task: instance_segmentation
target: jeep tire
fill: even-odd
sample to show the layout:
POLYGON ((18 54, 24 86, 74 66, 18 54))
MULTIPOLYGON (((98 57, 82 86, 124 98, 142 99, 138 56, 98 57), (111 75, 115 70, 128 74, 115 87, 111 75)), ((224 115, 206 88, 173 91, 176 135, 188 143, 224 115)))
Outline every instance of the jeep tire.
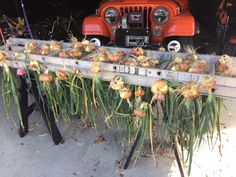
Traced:
POLYGON ((167 39, 166 39, 164 43, 166 50, 172 52, 183 52, 185 48, 189 46, 189 47, 193 47, 193 38, 191 37, 171 37, 167 39))
POLYGON ((107 45, 109 43, 109 39, 107 37, 101 36, 87 36, 87 38, 90 42, 95 44, 96 46, 100 46, 107 45))

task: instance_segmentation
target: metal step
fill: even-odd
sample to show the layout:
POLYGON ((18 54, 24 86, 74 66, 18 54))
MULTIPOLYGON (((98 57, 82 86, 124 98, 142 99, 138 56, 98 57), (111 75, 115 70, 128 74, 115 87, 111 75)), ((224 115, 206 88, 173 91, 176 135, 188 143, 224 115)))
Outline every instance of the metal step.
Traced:
MULTIPOLYGON (((219 97, 227 98, 236 99, 236 78, 224 77, 215 75, 215 65, 218 60, 221 56, 211 55, 198 55, 201 59, 206 60, 209 64, 209 69, 208 74, 196 74, 184 72, 178 72, 157 68, 132 67, 127 65, 108 63, 99 63, 101 67, 102 71, 99 75, 102 80, 109 81, 115 76, 118 75, 122 76, 127 84, 149 87, 157 80, 160 79, 172 80, 182 82, 187 82, 194 81, 198 83, 204 78, 208 76, 212 76, 216 78, 217 84, 215 91, 215 95, 219 97)), ((7 45, 0 48, 1 51, 5 51, 7 55, 7 62, 10 67, 15 68, 25 68, 25 62, 27 58, 31 60, 38 60, 41 64, 42 69, 48 69, 52 71, 60 70, 71 71, 76 68, 80 70, 85 78, 92 78, 93 74, 90 72, 90 68, 93 63, 87 60, 89 55, 87 55, 78 60, 79 59, 68 59, 58 57, 58 53, 54 53, 50 56, 26 54, 24 52, 24 45, 32 40, 26 39, 15 38, 11 38, 7 40, 7 45), (17 58, 15 53, 18 53, 17 58)), ((183 57, 187 54, 183 53, 175 53, 154 51, 150 50, 146 50, 146 55, 151 56, 158 59, 162 61, 166 60, 170 60, 172 57, 177 56, 183 57)), ((124 48, 106 47, 109 50, 121 50, 125 51, 128 55, 131 53, 131 49, 124 48)), ((40 44, 47 44, 51 42, 51 41, 34 40, 40 44)), ((71 43, 62 43, 63 48, 69 48, 71 45, 71 43)), ((233 65, 236 69, 236 59, 234 57, 233 65)))

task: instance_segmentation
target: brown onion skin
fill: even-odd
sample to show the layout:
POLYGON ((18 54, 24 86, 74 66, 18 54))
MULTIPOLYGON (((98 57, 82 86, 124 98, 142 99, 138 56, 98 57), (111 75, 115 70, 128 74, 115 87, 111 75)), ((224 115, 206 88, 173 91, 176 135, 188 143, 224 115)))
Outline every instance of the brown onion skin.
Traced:
POLYGON ((108 59, 112 62, 120 62, 118 61, 122 60, 123 57, 120 55, 116 53, 108 55, 108 59))
POLYGON ((40 54, 43 55, 50 55, 51 53, 51 51, 47 49, 41 49, 40 54))
POLYGON ((59 57, 62 58, 69 58, 69 56, 66 51, 63 51, 59 53, 59 57))
POLYGON ((89 53, 93 52, 96 48, 93 44, 88 44, 90 45, 86 45, 84 48, 85 51, 89 53))
POLYGON ((83 45, 82 42, 75 42, 72 46, 73 49, 83 49, 83 45))
POLYGON ((53 81, 53 76, 48 74, 42 74, 39 76, 39 80, 43 82, 48 83, 53 81))
POLYGON ((30 43, 26 44, 26 49, 36 49, 34 48, 38 47, 38 43, 35 41, 31 41, 33 42, 28 42, 30 43))
POLYGON ((0 52, 0 62, 3 61, 5 61, 6 57, 6 54, 4 52, 0 52))
POLYGON ((143 109, 139 108, 137 108, 136 110, 135 108, 133 115, 138 118, 144 118, 146 115, 145 111, 143 109))
POLYGON ((68 79, 67 75, 64 71, 58 70, 57 72, 56 70, 56 75, 59 79, 64 81, 68 79))
POLYGON ((81 58, 83 54, 81 51, 77 50, 71 50, 70 53, 70 57, 75 58, 81 58))
POLYGON ((143 97, 145 95, 145 91, 143 89, 139 89, 135 91, 135 96, 138 97, 143 97))
POLYGON ((162 80, 158 80, 151 86, 151 90, 153 94, 156 94, 161 93, 165 95, 166 93, 167 95, 168 90, 168 86, 166 81, 162 80))
POLYGON ((123 100, 124 99, 128 100, 132 95, 132 93, 130 89, 124 88, 120 90, 120 96, 123 100))
POLYGON ((190 68, 189 68, 188 72, 193 73, 200 74, 204 74, 205 72, 203 68, 201 67, 192 67, 190 68))
POLYGON ((131 53, 136 56, 143 56, 145 53, 144 49, 137 47, 139 48, 133 48, 131 49, 131 53))

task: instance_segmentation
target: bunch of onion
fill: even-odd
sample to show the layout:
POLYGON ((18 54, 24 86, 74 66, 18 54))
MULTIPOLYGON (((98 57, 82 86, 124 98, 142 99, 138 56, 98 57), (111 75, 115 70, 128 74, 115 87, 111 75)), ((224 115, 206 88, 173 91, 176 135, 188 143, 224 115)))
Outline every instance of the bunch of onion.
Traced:
POLYGON ((37 54, 39 51, 39 45, 36 41, 32 41, 25 44, 25 49, 26 53, 31 54, 37 54))
POLYGON ((159 60, 157 59, 156 59, 149 57, 142 55, 144 56, 138 56, 136 60, 137 60, 139 66, 142 67, 152 67, 150 68, 157 66, 155 65, 159 64, 159 60))
POLYGON ((189 171, 190 173, 191 166, 194 147, 196 140, 196 134, 198 130, 196 128, 196 120, 199 119, 202 108, 202 103, 200 97, 199 99, 200 93, 200 89, 198 85, 194 83, 186 83, 174 90, 170 87, 169 92, 167 99, 167 112, 168 118, 166 124, 167 129, 169 135, 175 146, 177 150, 182 152, 182 163, 189 162, 189 171), (188 155, 186 160, 184 154, 184 150, 188 150, 188 155))
POLYGON ((96 50, 96 48, 94 44, 90 43, 90 41, 85 39, 84 39, 80 42, 81 41, 77 41, 79 40, 73 36, 70 36, 70 40, 72 43, 72 48, 77 50, 84 51, 88 53, 91 53, 96 50))
POLYGON ((197 52, 193 47, 189 46, 186 46, 184 49, 187 54, 185 58, 187 60, 191 62, 191 63, 199 59, 198 54, 197 56, 197 52))
POLYGON ((5 110, 9 119, 10 117, 13 121, 14 124, 15 122, 13 119, 12 112, 13 106, 15 106, 17 113, 19 119, 22 127, 24 128, 24 126, 22 120, 22 116, 20 107, 20 103, 18 89, 18 85, 17 80, 8 66, 6 62, 6 58, 7 56, 4 52, 0 52, 0 67, 3 67, 3 73, 2 86, 2 90, 3 102, 5 110))
POLYGON ((190 69, 189 67, 188 72, 200 74, 203 74, 207 72, 208 64, 205 60, 198 60, 190 64, 190 69))
POLYGON ((69 120, 70 115, 72 114, 70 111, 70 100, 68 96, 70 91, 68 86, 70 83, 68 80, 68 73, 64 71, 60 70, 57 70, 55 73, 56 77, 55 78, 55 89, 57 89, 53 91, 57 93, 54 98, 56 102, 60 103, 58 106, 59 113, 60 117, 63 117, 65 121, 66 120, 69 120))
POLYGON ((70 39, 69 39, 72 44, 72 46, 70 46, 74 49, 81 50, 83 50, 84 47, 83 46, 82 42, 78 41, 78 39, 72 35, 70 35, 70 39))
POLYGON ((41 97, 42 101, 46 102, 49 109, 51 110, 56 121, 59 121, 60 118, 64 118, 64 120, 68 120, 69 118, 68 106, 69 102, 67 97, 68 93, 66 89, 65 83, 60 82, 64 80, 60 80, 62 79, 66 79, 67 77, 65 73, 61 71, 57 71, 56 76, 48 71, 44 71, 46 72, 40 74, 38 80, 37 84, 41 97))
POLYGON ((90 56, 89 57, 89 61, 96 62, 107 62, 108 60, 107 55, 102 54, 98 53, 99 54, 94 54, 90 56))
POLYGON ((177 56, 174 60, 171 65, 171 70, 174 71, 189 72, 194 73, 203 74, 207 72, 208 64, 205 60, 200 60, 196 54, 188 54, 185 59, 182 58, 177 56))
POLYGON ((189 65, 189 61, 185 60, 180 57, 177 56, 172 63, 171 68, 172 71, 179 71, 184 72, 188 71, 189 65))
POLYGON ((123 51, 118 51, 114 52, 110 52, 108 55, 108 60, 111 62, 119 62, 123 60, 126 55, 127 54, 123 51))
POLYGON ((126 65, 132 66, 135 67, 139 67, 140 65, 138 61, 136 59, 132 58, 128 58, 124 63, 126 65))
POLYGON ((98 53, 102 54, 107 56, 110 52, 107 48, 103 47, 99 47, 101 48, 98 48, 98 53))
MULTIPOLYGON (((45 71, 44 73, 39 74, 37 83, 38 89, 41 96, 42 101, 46 101, 48 105, 49 109, 51 109, 52 112, 55 119, 58 121, 61 116, 60 111, 61 111, 59 106, 62 104, 58 101, 59 93, 56 91, 57 89, 55 82, 55 79, 52 73, 49 73, 49 71, 45 71)), ((36 79, 37 81, 37 78, 35 78, 36 79)))
POLYGON ((226 55, 222 55, 218 61, 217 60, 216 67, 216 74, 218 75, 232 77, 234 76, 234 74, 231 67, 232 65, 232 58, 230 56, 226 55))
POLYGON ((200 85, 193 82, 187 83, 182 85, 178 87, 174 90, 170 87, 169 92, 167 99, 167 110, 168 118, 166 124, 167 130, 177 149, 182 152, 183 157, 182 158, 182 162, 188 162, 188 171, 190 175, 193 155, 193 152, 197 144, 200 145, 205 135, 209 135, 213 136, 213 134, 215 127, 219 128, 219 116, 221 103, 221 99, 215 98, 211 92, 212 88, 214 87, 215 83, 214 79, 206 78, 206 80, 201 83, 201 86, 209 90, 208 96, 200 96, 200 85), (188 153, 187 157, 184 156, 184 152, 186 149, 188 153))
POLYGON ((210 143, 209 144, 213 146, 212 140, 213 140, 214 131, 217 129, 219 139, 221 142, 220 127, 220 113, 223 103, 223 99, 221 98, 216 98, 213 93, 213 89, 214 89, 216 85, 216 81, 215 78, 211 77, 205 77, 201 82, 201 84, 202 88, 208 92, 208 96, 205 96, 203 99, 203 105, 201 114, 199 122, 199 129, 198 127, 199 133, 198 147, 200 147, 202 141, 207 134, 207 138, 210 138, 210 143))
POLYGON ((68 75, 67 86, 69 90, 69 94, 66 96, 69 97, 70 109, 69 109, 72 115, 75 116, 80 116, 80 117, 86 125, 89 123, 93 123, 94 127, 96 125, 92 110, 93 110, 92 105, 92 100, 89 93, 89 90, 86 84, 82 74, 80 70, 76 69, 73 69, 72 73, 68 73, 68 75), (92 115, 91 113, 92 111, 92 115), (88 121, 87 119, 88 117, 88 121))
POLYGON ((111 113, 109 113, 109 104, 107 101, 106 97, 103 96, 106 95, 106 91, 108 90, 108 86, 99 78, 99 75, 101 71, 101 67, 99 64, 95 63, 94 62, 91 66, 90 71, 91 71, 93 75, 92 86, 92 95, 93 101, 95 108, 101 108, 102 111, 105 116, 105 121, 108 127, 111 127, 112 123, 111 118, 111 113))
POLYGON ((76 49, 66 49, 68 50, 64 50, 59 53, 59 57, 63 58, 67 58, 80 59, 83 55, 83 54, 80 50, 76 49))
MULTIPOLYGON (((116 120, 115 118, 118 128, 119 126, 119 118, 126 118, 130 116, 130 114, 129 107, 127 110, 126 106, 127 106, 125 102, 123 101, 125 100, 129 100, 130 96, 131 98, 132 93, 130 89, 125 87, 125 83, 122 77, 120 76, 114 76, 110 82, 110 86, 109 87, 115 92, 111 92, 112 100, 110 100, 110 102, 112 101, 112 106, 111 108, 112 112, 112 116, 116 116, 116 120), (119 111, 120 107, 122 111, 119 111)), ((126 101, 128 102, 130 101, 126 101)))
POLYGON ((126 54, 124 51, 119 51, 111 52, 106 49, 106 48, 103 47, 98 49, 98 53, 95 54, 89 57, 90 62, 91 61, 98 62, 110 62, 114 63, 115 62, 119 62, 123 60, 126 54))
POLYGON ((140 136, 140 139, 138 144, 137 147, 136 155, 134 163, 135 164, 137 160, 144 148, 144 144, 146 139, 149 138, 152 155, 153 155, 154 163, 155 165, 154 143, 153 145, 153 114, 151 109, 148 103, 146 102, 142 102, 134 109, 133 114, 133 120, 131 125, 128 125, 132 127, 131 130, 134 132, 130 132, 131 135, 134 134, 134 137, 132 138, 137 138, 135 137, 140 136))
POLYGON ((185 84, 182 86, 176 89, 176 92, 180 92, 178 93, 181 94, 184 98, 188 100, 192 100, 200 96, 200 86, 194 82, 190 82, 190 83, 185 84))
POLYGON ((159 60, 157 59, 156 59, 142 55, 143 56, 132 57, 128 58, 125 62, 126 65, 137 67, 147 67, 152 68, 159 64, 159 60))

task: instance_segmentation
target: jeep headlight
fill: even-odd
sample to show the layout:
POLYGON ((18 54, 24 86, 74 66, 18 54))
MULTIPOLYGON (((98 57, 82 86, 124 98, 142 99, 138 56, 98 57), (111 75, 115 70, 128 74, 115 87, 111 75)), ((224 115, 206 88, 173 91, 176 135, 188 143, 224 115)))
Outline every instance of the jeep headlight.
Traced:
POLYGON ((154 12, 153 17, 155 22, 159 25, 165 24, 169 19, 169 11, 165 8, 157 8, 154 12))
POLYGON ((110 8, 106 10, 105 13, 105 20, 109 23, 113 25, 113 24, 117 23, 117 22, 119 19, 119 13, 116 9, 112 8, 110 8))

